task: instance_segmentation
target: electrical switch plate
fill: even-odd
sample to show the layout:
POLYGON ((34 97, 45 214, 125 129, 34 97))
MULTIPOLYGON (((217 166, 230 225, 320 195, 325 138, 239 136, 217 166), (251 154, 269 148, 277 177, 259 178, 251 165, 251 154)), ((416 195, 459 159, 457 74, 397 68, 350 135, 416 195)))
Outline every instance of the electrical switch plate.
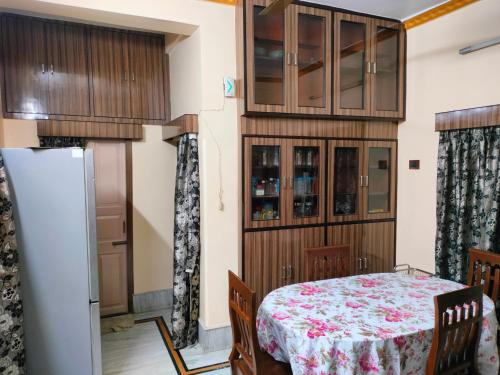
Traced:
POLYGON ((236 96, 235 87, 235 79, 230 77, 224 77, 224 96, 227 97, 234 97, 236 96))

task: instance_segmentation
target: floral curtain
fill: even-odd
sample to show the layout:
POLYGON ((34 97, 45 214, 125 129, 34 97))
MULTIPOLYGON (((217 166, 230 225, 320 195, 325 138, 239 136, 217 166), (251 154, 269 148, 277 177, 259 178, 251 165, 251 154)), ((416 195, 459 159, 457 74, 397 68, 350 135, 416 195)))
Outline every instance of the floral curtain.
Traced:
POLYGON ((0 152, 0 294, 1 298, 0 303, 0 374, 24 374, 24 350, 22 320, 22 301, 20 295, 20 284, 18 262, 18 254, 12 210, 12 205, 6 173, 2 156, 0 152))
POLYGON ((440 137, 438 156, 437 191, 436 274, 443 278, 465 283, 466 279, 468 259, 467 248, 474 247, 500 253, 500 127, 493 127, 441 132, 440 137))
POLYGON ((65 137, 47 136, 39 137, 40 143, 40 147, 57 148, 72 147, 76 147, 85 148, 86 144, 86 138, 80 137, 65 137))
POLYGON ((186 346, 194 344, 198 338, 199 295, 200 269, 200 196, 198 146, 197 136, 193 134, 186 134, 180 137, 178 146, 175 200, 174 245, 174 290, 172 320, 173 330, 172 335, 175 348, 180 349, 186 346))

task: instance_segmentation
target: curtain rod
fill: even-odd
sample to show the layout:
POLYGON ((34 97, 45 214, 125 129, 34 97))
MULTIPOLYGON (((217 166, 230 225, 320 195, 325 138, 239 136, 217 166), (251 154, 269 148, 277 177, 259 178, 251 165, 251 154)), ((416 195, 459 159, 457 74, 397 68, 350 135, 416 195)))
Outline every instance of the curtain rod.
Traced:
POLYGON ((490 40, 477 43, 463 48, 458 51, 462 55, 468 54, 476 51, 500 44, 500 36, 498 37, 490 40))

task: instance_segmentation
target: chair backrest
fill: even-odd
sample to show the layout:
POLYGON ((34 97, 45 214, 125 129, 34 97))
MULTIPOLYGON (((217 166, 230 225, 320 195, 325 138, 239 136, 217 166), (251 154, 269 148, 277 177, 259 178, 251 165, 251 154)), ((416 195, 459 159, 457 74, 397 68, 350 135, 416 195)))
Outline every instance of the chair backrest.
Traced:
POLYGON ((444 374, 472 374, 477 373, 477 354, 482 324, 483 294, 481 285, 463 289, 439 295, 434 297, 435 313, 435 325, 432 344, 427 369, 427 375, 444 374))
POLYGON ((350 276, 350 247, 347 245, 336 245, 332 246, 312 248, 305 249, 305 277, 306 281, 312 281, 328 279, 339 277, 350 276))
POLYGON ((468 286, 483 285, 483 293, 487 295, 495 302, 497 301, 500 287, 500 255, 492 252, 484 251, 472 248, 469 251, 469 265, 467 277, 467 282, 468 286))
POLYGON ((256 329, 256 297, 255 292, 248 287, 237 275, 230 271, 228 272, 229 282, 229 308, 233 337, 233 349, 230 358, 234 358, 239 357, 238 366, 242 373, 250 375, 257 374, 257 365, 261 352, 259 347, 256 329))

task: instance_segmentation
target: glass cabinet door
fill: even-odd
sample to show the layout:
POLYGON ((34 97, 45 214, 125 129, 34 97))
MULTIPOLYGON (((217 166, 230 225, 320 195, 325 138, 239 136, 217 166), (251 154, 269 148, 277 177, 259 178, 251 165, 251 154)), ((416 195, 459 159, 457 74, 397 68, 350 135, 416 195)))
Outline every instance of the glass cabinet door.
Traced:
POLYGON ((365 154, 366 168, 363 178, 363 185, 366 190, 366 218, 376 219, 392 217, 394 212, 395 176, 395 163, 396 161, 394 144, 390 142, 367 142, 365 154))
POLYGON ((345 115, 369 115, 370 105, 368 98, 368 91, 369 91, 366 66, 368 66, 369 41, 368 37, 369 29, 369 20, 365 17, 336 13, 335 16, 335 43, 336 47, 334 50, 334 114, 345 115))
POLYGON ((330 141, 329 156, 329 163, 330 167, 329 178, 329 191, 331 195, 329 206, 329 221, 333 222, 342 221, 351 221, 361 219, 362 210, 361 203, 362 195, 360 189, 360 180, 362 171, 361 167, 363 143, 356 141, 330 141))
POLYGON ((285 59, 285 51, 287 47, 287 36, 285 30, 285 12, 280 12, 264 15, 260 14, 267 4, 266 0, 249 0, 247 4, 247 78, 247 87, 248 107, 249 111, 271 111, 284 112, 286 108, 286 95, 287 91, 285 85, 286 70, 285 59))
POLYGON ((372 106, 372 111, 376 116, 397 117, 403 117, 403 81, 402 70, 404 47, 402 32, 399 24, 395 24, 387 21, 373 20, 372 32, 374 33, 373 39, 372 58, 373 81, 372 106))
POLYGON ((244 157, 246 161, 245 174, 245 208, 246 214, 245 225, 250 228, 282 225, 285 218, 285 214, 282 201, 283 183, 283 176, 284 172, 282 164, 285 159, 284 152, 283 141, 279 140, 256 138, 246 138, 245 153, 244 157))
POLYGON ((323 141, 299 140, 301 141, 289 141, 291 145, 291 149, 289 164, 291 164, 291 170, 289 173, 289 179, 291 183, 288 184, 290 192, 288 201, 291 206, 290 214, 286 224, 301 224, 316 223, 322 221, 323 213, 323 188, 322 184, 323 178, 323 141))
POLYGON ((293 50, 296 51, 292 54, 293 76, 297 83, 292 86, 297 88, 294 92, 294 113, 331 114, 331 15, 329 11, 302 6, 292 6, 294 11, 294 23, 295 27, 293 31, 293 50))

